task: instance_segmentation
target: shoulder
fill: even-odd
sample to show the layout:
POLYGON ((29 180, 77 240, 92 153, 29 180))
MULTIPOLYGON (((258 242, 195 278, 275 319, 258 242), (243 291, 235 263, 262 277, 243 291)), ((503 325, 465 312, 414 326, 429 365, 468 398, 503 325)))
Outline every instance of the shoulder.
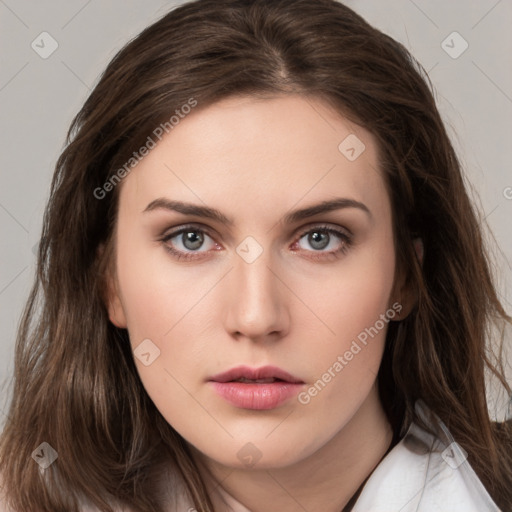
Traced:
POLYGON ((420 402, 415 409, 430 423, 435 420, 438 436, 433 436, 413 423, 404 437, 380 463, 370 477, 354 507, 352 512, 386 512, 390 510, 399 510, 403 512, 429 511, 474 512, 500 512, 498 508, 470 465, 465 452, 454 440, 444 424, 436 417, 420 402))

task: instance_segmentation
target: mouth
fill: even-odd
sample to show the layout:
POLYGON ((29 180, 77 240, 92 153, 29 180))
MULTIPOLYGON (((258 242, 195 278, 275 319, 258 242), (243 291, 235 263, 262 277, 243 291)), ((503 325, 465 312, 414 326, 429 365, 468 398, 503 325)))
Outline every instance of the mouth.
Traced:
POLYGON ((284 382, 299 384, 299 383, 303 384, 304 382, 285 371, 275 366, 266 366, 258 368, 253 368, 246 366, 238 366, 227 371, 216 375, 208 379, 211 381, 224 383, 229 382, 261 383, 284 382))
POLYGON ((267 410, 276 408, 283 404, 295 395, 305 383, 287 372, 277 367, 269 366, 254 369, 246 366, 240 366, 211 377, 208 381, 215 391, 219 395, 232 405, 238 408, 256 410, 267 410))
POLYGON ((270 383, 279 381, 280 382, 288 382, 283 380, 274 378, 256 379, 249 379, 245 377, 241 377, 241 378, 234 380, 229 381, 231 382, 235 382, 256 383, 254 384, 263 383, 270 383))

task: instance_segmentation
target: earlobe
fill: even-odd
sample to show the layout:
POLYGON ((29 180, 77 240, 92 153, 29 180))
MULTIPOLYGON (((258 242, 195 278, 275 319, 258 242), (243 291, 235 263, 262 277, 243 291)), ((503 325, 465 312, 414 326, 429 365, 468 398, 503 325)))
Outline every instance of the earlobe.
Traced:
MULTIPOLYGON (((418 301, 418 294, 413 282, 409 279, 401 276, 400 282, 396 288, 396 292, 394 297, 401 307, 400 311, 395 320, 400 321, 405 319, 410 313, 418 301)), ((421 266, 423 265, 424 253, 424 247, 423 240, 419 237, 412 240, 416 256, 421 266)))
POLYGON ((118 292, 117 292, 115 284, 110 281, 114 281, 109 278, 108 280, 109 282, 107 286, 109 291, 108 294, 108 301, 107 308, 110 321, 118 328, 126 328, 127 326, 126 317, 124 311, 118 292))
MULTIPOLYGON (((127 324, 123 306, 120 297, 118 286, 112 270, 112 265, 108 265, 103 275, 104 283, 104 299, 110 321, 118 328, 126 328, 127 324)), ((98 256, 101 260, 105 249, 104 245, 100 245, 98 248, 98 256)))

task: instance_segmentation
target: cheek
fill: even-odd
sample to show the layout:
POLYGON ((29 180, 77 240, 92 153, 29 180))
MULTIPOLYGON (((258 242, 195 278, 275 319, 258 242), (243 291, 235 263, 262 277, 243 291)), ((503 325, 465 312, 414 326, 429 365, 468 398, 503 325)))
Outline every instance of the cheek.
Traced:
POLYGON ((130 238, 124 237, 124 243, 119 243, 118 272, 131 347, 135 352, 135 362, 144 385, 152 398, 158 403, 158 397, 165 392, 165 400, 172 409, 172 401, 180 396, 179 383, 185 384, 191 391, 198 381, 192 378, 205 372, 200 363, 204 360, 204 353, 206 314, 212 315, 214 310, 208 306, 208 292, 218 280, 218 275, 193 265, 186 267, 174 264, 163 248, 153 246, 143 247, 139 244, 132 243, 130 238), (137 359, 138 348, 148 345, 150 353, 158 355, 147 367, 141 359, 137 359), (177 394, 169 393, 173 389, 177 394))
POLYGON ((341 406, 349 410, 354 408, 367 394, 377 375, 384 348, 386 334, 389 323, 398 312, 392 308, 390 293, 392 289, 394 277, 394 252, 383 239, 380 245, 368 246, 368 250, 360 251, 355 258, 345 260, 346 265, 341 264, 338 272, 334 273, 329 280, 323 279, 323 287, 312 287, 305 284, 300 293, 308 298, 309 303, 315 305, 314 312, 323 322, 323 327, 315 320, 301 326, 309 332, 309 336, 301 337, 303 345, 300 351, 308 356, 311 368, 315 375, 313 384, 304 397, 304 403, 315 402, 317 407, 324 407, 327 403, 337 411, 341 406))
POLYGON ((144 250, 131 247, 123 253, 119 251, 118 273, 130 342, 139 376, 146 391, 153 402, 170 424, 181 426, 183 420, 187 428, 204 413, 190 397, 199 390, 199 379, 195 379, 195 375, 201 375, 201 363, 205 361, 197 341, 201 340, 200 331, 202 323, 196 319, 202 308, 201 297, 205 295, 207 275, 200 285, 193 285, 194 279, 190 279, 192 270, 185 271, 169 261, 163 249, 144 250), (137 356, 150 353, 148 358, 137 356), (183 410, 188 411, 184 421, 183 410))
POLYGON ((387 242, 388 238, 384 236, 366 247, 348 256, 335 267, 329 268, 318 280, 304 279, 298 281, 299 285, 294 289, 300 297, 305 297, 314 314, 308 315, 300 327, 311 330, 315 327, 315 332, 322 337, 322 347, 328 347, 318 353, 318 358, 327 353, 332 356, 332 350, 341 350, 350 345, 351 341, 367 330, 377 323, 380 331, 383 327, 379 321, 381 317, 391 306, 391 291, 393 286, 395 258, 392 246, 387 242))
POLYGON ((128 329, 133 338, 133 344, 141 337, 153 337, 157 339, 161 339, 172 330, 175 324, 189 313, 194 305, 207 290, 205 280, 200 277, 197 270, 192 267, 184 268, 173 263, 170 256, 166 253, 163 247, 145 242, 135 244, 136 234, 129 238, 125 236, 124 243, 120 242, 118 255, 118 276, 122 291, 123 305, 127 320, 128 329))

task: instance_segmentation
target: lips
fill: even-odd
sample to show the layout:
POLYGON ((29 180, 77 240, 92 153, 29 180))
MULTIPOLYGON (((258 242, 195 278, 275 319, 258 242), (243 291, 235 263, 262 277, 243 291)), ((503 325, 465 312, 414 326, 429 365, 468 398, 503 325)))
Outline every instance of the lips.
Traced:
POLYGON ((238 382, 255 383, 271 383, 276 381, 280 381, 299 384, 304 382, 285 371, 275 366, 266 366, 258 368, 253 368, 246 366, 238 366, 227 371, 213 376, 208 380, 222 383, 240 381, 238 382))
POLYGON ((300 391, 304 382, 281 369, 273 366, 267 366, 255 369, 247 366, 240 366, 211 377, 208 381, 213 390, 220 396, 232 405, 240 409, 267 410, 276 408, 288 401, 300 391))

